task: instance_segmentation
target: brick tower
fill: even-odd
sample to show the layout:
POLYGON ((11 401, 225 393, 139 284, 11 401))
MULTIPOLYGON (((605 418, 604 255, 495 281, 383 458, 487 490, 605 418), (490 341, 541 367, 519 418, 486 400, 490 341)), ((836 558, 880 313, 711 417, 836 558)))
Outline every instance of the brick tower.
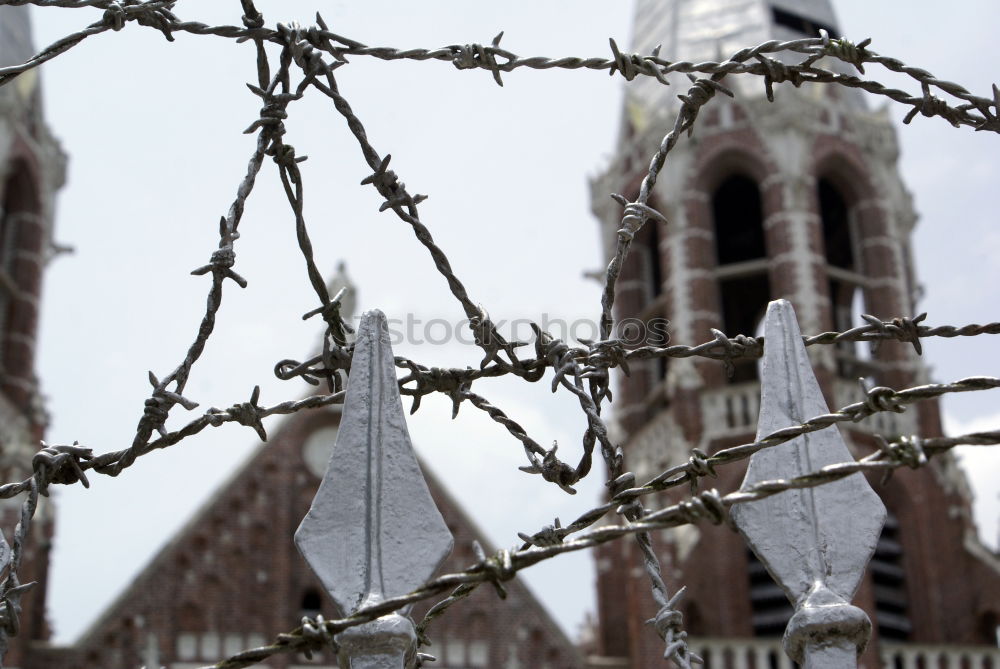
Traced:
MULTIPOLYGON (((31 475, 31 459, 38 449, 47 422, 35 374, 35 350, 42 275, 50 252, 55 193, 64 182, 65 158, 44 122, 37 71, 30 71, 0 89, 0 475, 3 481, 21 480, 31 475)), ((19 575, 21 582, 38 581, 36 588, 25 597, 18 638, 13 640, 7 660, 12 667, 24 666, 26 641, 48 637, 44 608, 48 553, 53 530, 53 509, 43 497, 33 521, 31 538, 19 575)), ((0 7, 0 67, 23 63, 34 54, 28 7, 0 7)), ((7 533, 8 542, 18 519, 22 497, 0 501, 0 525, 7 533)))
MULTIPOLYGON (((669 156, 651 201, 670 223, 649 222, 639 231, 618 285, 617 318, 669 318, 673 343, 695 344, 711 339, 710 327, 730 335, 756 335, 769 299, 791 299, 804 333, 849 329, 864 312, 886 319, 914 314, 917 291, 909 239, 917 217, 897 168, 898 144, 887 112, 869 110, 859 92, 832 86, 775 87, 775 103, 768 103, 759 79, 730 77, 736 99, 717 97, 702 110, 692 138, 683 140, 669 156)), ((863 662, 869 669, 919 651, 920 644, 996 645, 1000 560, 980 543, 971 520, 969 488, 952 458, 937 458, 927 468, 897 473, 885 486, 872 481, 890 513, 877 550, 855 602, 869 613, 875 632, 863 662)), ((730 376, 717 361, 689 358, 652 360, 623 379, 615 418, 626 453, 626 465, 642 479, 687 458, 694 447, 709 453, 754 439, 759 399, 756 362, 736 362, 730 376)), ((709 640, 709 666, 745 666, 749 652, 756 666, 779 666, 778 641, 792 610, 783 593, 737 535, 724 528, 699 525, 665 531, 657 537, 666 575, 674 588, 686 584, 685 625, 693 637, 709 640)), ((637 0, 632 51, 645 55, 661 43, 660 57, 670 60, 718 60, 740 48, 770 40, 815 36, 819 28, 838 35, 830 0, 637 0)), ((662 666, 662 643, 644 622, 656 611, 632 541, 606 545, 598 554, 599 653, 605 666, 662 666)), ((623 211, 606 195, 616 191, 634 198, 652 154, 677 112, 676 95, 686 89, 686 78, 669 87, 642 76, 628 86, 619 145, 609 168, 593 182, 594 206, 610 258, 623 211)), ((810 355, 831 409, 860 400, 858 381, 901 389, 927 381, 927 370, 910 344, 885 343, 875 352, 856 344, 811 347, 810 355)), ((870 453, 876 434, 933 436, 942 431, 938 406, 931 401, 898 414, 885 412, 841 430, 853 451, 870 453)), ((728 491, 739 487, 745 468, 734 465, 721 468, 715 487, 728 491)))

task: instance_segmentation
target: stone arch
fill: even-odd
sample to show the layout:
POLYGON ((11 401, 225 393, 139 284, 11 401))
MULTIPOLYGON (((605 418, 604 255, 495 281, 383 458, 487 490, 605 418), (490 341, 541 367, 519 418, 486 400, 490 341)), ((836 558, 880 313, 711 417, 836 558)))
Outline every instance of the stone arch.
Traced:
POLYGON ((812 174, 817 178, 824 177, 831 180, 852 204, 856 204, 876 197, 877 193, 864 160, 856 146, 836 137, 824 136, 814 145, 812 174))
POLYGON ((722 181, 734 174, 742 174, 762 185, 776 169, 768 157, 767 149, 755 134, 743 132, 735 132, 716 136, 704 141, 697 158, 696 166, 687 188, 707 193, 717 188, 722 181))

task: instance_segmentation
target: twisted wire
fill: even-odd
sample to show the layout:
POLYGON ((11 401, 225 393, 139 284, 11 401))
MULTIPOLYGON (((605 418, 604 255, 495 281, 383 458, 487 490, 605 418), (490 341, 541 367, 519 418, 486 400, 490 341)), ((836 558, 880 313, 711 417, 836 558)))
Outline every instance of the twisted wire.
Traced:
MULTIPOLYGON (((306 650, 329 640, 336 631, 377 617, 406 603, 452 589, 452 595, 434 610, 436 617, 480 582, 491 582, 503 596, 502 582, 538 560, 635 533, 660 611, 651 622, 665 642, 665 656, 683 668, 692 661, 676 604, 682 591, 669 596, 647 531, 705 519, 724 523, 727 508, 795 487, 818 485, 856 471, 923 466, 929 456, 960 443, 913 436, 881 444, 879 452, 857 462, 834 465, 808 475, 772 482, 723 496, 712 490, 694 494, 700 477, 715 475, 714 467, 742 459, 804 433, 885 411, 900 412, 907 404, 946 393, 996 388, 998 379, 979 377, 897 391, 882 387, 866 390, 862 401, 773 433, 758 441, 706 455, 695 451, 688 460, 636 488, 634 474, 624 471, 624 453, 609 439, 601 405, 612 399, 609 370, 639 359, 700 356, 721 361, 731 371, 735 359, 760 357, 764 339, 715 333, 714 339, 696 346, 627 347, 611 336, 616 283, 635 235, 645 223, 669 224, 647 201, 668 155, 687 130, 690 135, 701 108, 718 93, 733 95, 721 82, 730 75, 760 76, 772 101, 774 84, 832 84, 868 91, 910 107, 905 123, 919 115, 942 118, 952 124, 1000 133, 1000 90, 994 84, 991 97, 975 96, 961 86, 869 50, 870 40, 855 43, 827 36, 787 41, 774 40, 739 51, 723 62, 666 62, 655 49, 649 56, 624 52, 611 40, 611 58, 522 58, 500 46, 502 31, 488 44, 455 44, 432 50, 371 47, 332 32, 318 14, 315 27, 281 24, 270 30, 251 0, 241 0, 243 28, 182 21, 172 12, 174 0, 0 0, 0 5, 103 9, 102 19, 47 46, 25 62, 0 69, 0 86, 61 54, 93 35, 122 29, 129 21, 158 30, 170 41, 177 32, 221 37, 254 44, 257 84, 247 88, 261 99, 262 109, 246 131, 257 134, 257 144, 227 215, 220 218, 218 246, 194 275, 211 277, 205 313, 181 363, 161 380, 150 371, 151 395, 147 398, 130 447, 97 456, 80 446, 43 446, 33 461, 34 474, 24 481, 0 486, 0 498, 27 493, 15 538, 11 575, 0 588, 0 658, 12 630, 16 634, 18 599, 27 587, 17 583, 16 573, 39 494, 46 495, 49 484, 88 483, 86 471, 116 476, 149 451, 170 446, 207 428, 235 421, 265 439, 264 418, 343 402, 342 374, 350 369, 349 327, 339 315, 339 296, 330 296, 315 262, 305 219, 301 157, 282 140, 288 105, 312 89, 330 98, 353 134, 372 173, 362 181, 384 198, 379 211, 391 211, 411 228, 467 316, 483 358, 478 368, 441 369, 398 358, 396 364, 408 372, 399 382, 417 410, 422 396, 436 391, 450 396, 456 416, 462 401, 469 401, 521 442, 530 465, 521 468, 567 490, 590 472, 593 451, 598 442, 609 473, 610 503, 593 508, 564 529, 559 523, 523 538, 527 546, 487 557, 478 549, 479 562, 463 574, 437 579, 421 590, 338 621, 305 620, 302 627, 264 648, 246 651, 215 666, 247 666, 280 651, 306 650), (473 300, 417 212, 424 195, 411 194, 369 140, 365 128, 338 87, 334 71, 348 62, 348 56, 449 62, 459 70, 486 70, 501 87, 503 74, 525 67, 535 69, 585 69, 620 74, 627 82, 644 75, 669 86, 668 74, 686 74, 690 79, 671 129, 660 141, 634 199, 613 195, 623 209, 616 250, 607 268, 602 292, 599 340, 574 348, 535 327, 535 357, 520 357, 516 349, 524 344, 504 339, 486 310, 473 300), (319 306, 303 317, 321 315, 327 330, 321 354, 304 363, 282 360, 274 371, 281 378, 327 379, 329 393, 267 407, 259 405, 259 388, 226 410, 212 407, 176 431, 165 426, 177 404, 192 412, 199 404, 184 395, 185 386, 214 329, 226 279, 246 288, 247 282, 235 269, 239 222, 265 157, 273 160, 295 220, 296 238, 319 306), (531 383, 539 380, 552 368, 552 388, 574 394, 586 419, 580 463, 574 468, 535 442, 517 422, 470 388, 476 379, 511 374, 531 383), (907 76, 921 85, 917 95, 821 67, 827 56, 853 65, 862 75, 872 62, 907 76), (639 503, 640 497, 687 482, 693 497, 649 514, 639 503), (570 539, 613 509, 629 521, 628 525, 603 527, 570 539), (793 52, 805 56, 799 63, 785 63, 767 55, 793 52), (266 43, 281 47, 273 76, 266 43), (293 69, 302 76, 292 85, 293 69)), ((908 343, 921 354, 921 338, 1000 334, 1000 324, 925 327, 922 316, 885 321, 866 315, 867 326, 804 338, 806 345, 891 340, 908 343)), ((997 432, 966 435, 964 443, 996 444, 997 432)))
MULTIPOLYGON (((549 545, 508 551, 509 573, 514 573, 557 555, 590 548, 632 534, 676 527, 701 521, 722 522, 726 511, 735 504, 750 503, 788 490, 813 487, 834 481, 858 472, 891 470, 907 465, 901 460, 889 458, 880 450, 857 461, 831 465, 799 476, 762 482, 745 489, 722 495, 714 491, 705 491, 696 496, 646 514, 642 519, 622 525, 605 525, 584 534, 549 545)), ((391 598, 374 605, 364 607, 350 616, 335 620, 323 621, 329 634, 335 634, 349 627, 359 625, 418 601, 465 584, 490 582, 494 576, 490 568, 482 561, 465 570, 437 577, 413 592, 391 598)), ((317 649, 316 642, 303 636, 301 627, 278 636, 272 644, 235 655, 212 665, 213 669, 235 669, 249 666, 279 653, 301 652, 308 648, 317 649)), ((960 445, 1000 445, 1000 429, 955 437, 928 438, 923 441, 923 449, 929 454, 939 454, 960 445)))

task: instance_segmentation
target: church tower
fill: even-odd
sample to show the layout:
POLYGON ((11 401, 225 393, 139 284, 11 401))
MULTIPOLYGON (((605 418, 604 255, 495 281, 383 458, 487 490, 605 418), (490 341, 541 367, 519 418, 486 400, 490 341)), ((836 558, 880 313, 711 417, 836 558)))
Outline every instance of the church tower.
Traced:
MULTIPOLYGON (((42 275, 51 252, 55 193, 63 185, 66 159, 44 121, 37 70, 31 70, 0 88, 0 475, 3 481, 23 480, 32 474, 31 461, 39 446, 47 421, 35 373, 35 353, 42 275)), ((22 582, 36 581, 38 585, 24 599, 19 636, 13 640, 7 659, 10 666, 27 666, 24 653, 31 640, 48 638, 44 605, 49 546, 53 532, 53 509, 43 498, 35 516, 30 540, 19 575, 22 582)), ((28 6, 0 6, 0 68, 22 63, 34 55, 28 6)), ((19 517, 21 497, 0 501, 0 525, 10 538, 19 517)))
MULTIPOLYGON (((737 94, 733 100, 719 95, 701 110, 692 138, 683 138, 669 155, 650 202, 669 222, 648 221, 636 236, 617 288, 616 318, 668 319, 672 343, 693 344, 710 340, 712 327, 729 336, 758 334, 768 301, 784 297, 794 304, 803 333, 813 334, 859 326, 861 312, 887 319, 915 315, 918 293, 909 241, 917 216, 897 168, 898 142, 888 112, 870 110, 860 92, 837 86, 776 84, 771 104, 758 77, 730 76, 724 82, 737 94)), ((1000 560, 980 543, 971 520, 968 487, 952 458, 942 456, 918 471, 897 472, 884 486, 872 481, 889 511, 886 526, 855 603, 867 611, 875 627, 865 666, 888 666, 921 644, 996 645, 998 598, 984 594, 1000 592, 1000 560)), ((760 393, 756 361, 737 361, 729 370, 713 359, 689 358, 649 360, 621 380, 615 418, 628 467, 642 480, 687 458, 695 447, 708 453, 754 440, 760 393)), ((793 609, 739 536, 724 528, 698 525, 665 531, 657 538, 666 576, 674 589, 686 584, 685 625, 694 638, 728 640, 709 652, 709 667, 746 652, 779 664, 779 638, 793 609), (747 640, 735 651, 734 639, 747 640)), ((717 62, 742 48, 773 39, 813 38, 821 28, 837 38, 837 23, 830 0, 636 0, 632 51, 642 55, 661 44, 661 59, 717 62)), ((607 195, 617 191, 634 200, 653 152, 672 124, 688 79, 676 76, 669 87, 648 76, 628 83, 619 147, 608 168, 591 185, 606 255, 612 256, 623 210, 607 195)), ((599 654, 613 667, 662 666, 662 644, 644 621, 656 612, 633 542, 619 542, 598 551, 599 654)), ((876 351, 854 344, 810 347, 813 364, 831 409, 862 400, 860 383, 901 389, 928 381, 927 369, 912 345, 886 341, 876 351)), ((902 413, 882 413, 840 430, 856 455, 872 452, 876 436, 941 434, 938 404, 924 401, 902 413)), ((738 489, 746 466, 720 467, 718 489, 738 489)))

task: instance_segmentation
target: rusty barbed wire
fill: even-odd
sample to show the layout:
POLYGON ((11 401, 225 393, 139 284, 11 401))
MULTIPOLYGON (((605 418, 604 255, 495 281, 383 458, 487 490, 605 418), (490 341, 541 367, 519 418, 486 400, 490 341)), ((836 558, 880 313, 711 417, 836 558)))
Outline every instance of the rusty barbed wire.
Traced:
MULTIPOLYGON (((482 581, 496 585, 539 560, 634 533, 660 609, 652 622, 666 645, 665 656, 683 668, 698 659, 689 652, 676 604, 682 591, 669 596, 647 531, 705 518, 722 523, 727 508, 796 487, 818 485, 860 470, 924 465, 927 455, 963 443, 997 444, 997 432, 966 435, 966 442, 911 438, 888 443, 868 458, 722 496, 710 490, 659 511, 646 513, 638 498, 684 483, 692 484, 721 466, 811 431, 885 411, 901 411, 906 404, 948 393, 999 387, 1000 379, 980 377, 895 391, 881 387, 866 391, 864 400, 753 442, 706 455, 694 451, 690 459, 636 488, 633 473, 624 471, 624 452, 609 439, 601 405, 612 400, 609 370, 620 367, 627 372, 629 360, 699 356, 722 361, 730 372, 735 359, 760 357, 764 339, 715 332, 715 339, 696 346, 649 346, 631 349, 611 336, 616 283, 636 232, 649 220, 668 223, 647 201, 670 151, 695 124, 700 109, 718 93, 734 95, 722 82, 729 75, 761 76, 770 101, 774 84, 835 84, 883 96, 910 107, 905 123, 918 114, 1000 133, 1000 90, 993 86, 992 97, 975 96, 962 87, 869 50, 870 39, 857 44, 827 36, 770 42, 739 51, 719 63, 660 60, 657 49, 647 56, 621 52, 611 39, 611 58, 523 58, 500 47, 502 32, 488 44, 449 45, 435 50, 371 47, 332 32, 318 14, 315 27, 281 24, 270 30, 250 0, 242 0, 244 26, 213 26, 179 19, 173 12, 174 0, 0 0, 0 5, 103 9, 102 19, 46 47, 24 63, 0 69, 0 86, 93 36, 132 22, 159 30, 170 41, 176 31, 254 42, 258 83, 247 85, 264 105, 246 132, 257 134, 257 144, 228 213, 220 221, 219 242, 208 263, 191 274, 212 276, 205 312, 195 338, 178 367, 161 380, 150 371, 151 392, 129 448, 97 456, 78 446, 44 446, 33 462, 35 472, 27 481, 0 486, 0 499, 28 492, 15 536, 14 565, 2 590, 4 621, 16 620, 17 566, 37 500, 50 483, 87 483, 86 470, 116 476, 147 452, 176 444, 208 427, 233 422, 249 427, 265 440, 264 417, 343 402, 342 380, 350 365, 349 327, 339 313, 339 296, 331 296, 316 265, 303 212, 302 156, 282 141, 288 105, 313 88, 332 100, 373 172, 363 180, 384 198, 379 211, 390 210, 409 226, 462 307, 483 358, 477 368, 441 369, 397 357, 396 364, 408 372, 399 382, 417 410, 422 396, 440 392, 451 397, 453 417, 467 400, 521 442, 530 465, 521 468, 569 491, 590 472, 593 451, 598 442, 609 473, 610 502, 592 509, 564 528, 557 524, 528 537, 524 548, 485 557, 464 573, 436 579, 416 593, 386 601, 339 621, 309 621, 271 646, 244 652, 214 666, 248 666, 277 652, 308 650, 338 631, 457 586, 447 601, 454 603, 482 581), (600 339, 575 348, 535 326, 535 357, 520 357, 517 350, 526 343, 505 340, 484 307, 473 300, 419 215, 418 204, 427 196, 410 193, 389 166, 391 155, 378 153, 337 83, 333 71, 348 62, 348 56, 450 62, 458 69, 486 69, 502 87, 502 73, 523 69, 585 69, 620 74, 628 81, 644 75, 669 86, 668 74, 686 74, 690 81, 670 129, 655 150, 635 200, 613 196, 624 209, 615 252, 607 269, 601 298, 600 339), (226 278, 245 288, 248 282, 234 270, 239 221, 265 157, 272 157, 295 220, 296 235, 319 306, 303 317, 321 316, 326 326, 321 354, 303 363, 284 359, 274 369, 279 378, 326 379, 330 393, 262 408, 258 390, 224 411, 213 407, 177 431, 167 431, 166 421, 177 404, 190 411, 199 405, 183 394, 188 379, 214 329, 226 278), (551 367, 553 392, 561 388, 575 396, 586 419, 580 463, 574 467, 556 458, 557 445, 545 450, 514 420, 470 387, 479 378, 513 375, 534 383, 551 367), (919 96, 820 66, 825 56, 851 64, 863 75, 865 64, 879 64, 920 84, 919 96), (603 527, 566 541, 615 509, 629 525, 603 527), (786 64, 767 55, 778 53, 802 53, 802 62, 786 64), (265 43, 281 47, 273 77, 265 43), (292 66, 303 76, 292 86, 292 66), (961 102, 950 103, 935 93, 941 92, 961 102)), ((1000 334, 1000 324, 925 327, 922 316, 885 321, 866 315, 866 326, 804 338, 806 345, 891 340, 912 344, 919 355, 921 338, 1000 334)), ((5 648, 7 631, 0 631, 0 657, 5 648)), ((442 613, 450 604, 431 609, 442 613)))

